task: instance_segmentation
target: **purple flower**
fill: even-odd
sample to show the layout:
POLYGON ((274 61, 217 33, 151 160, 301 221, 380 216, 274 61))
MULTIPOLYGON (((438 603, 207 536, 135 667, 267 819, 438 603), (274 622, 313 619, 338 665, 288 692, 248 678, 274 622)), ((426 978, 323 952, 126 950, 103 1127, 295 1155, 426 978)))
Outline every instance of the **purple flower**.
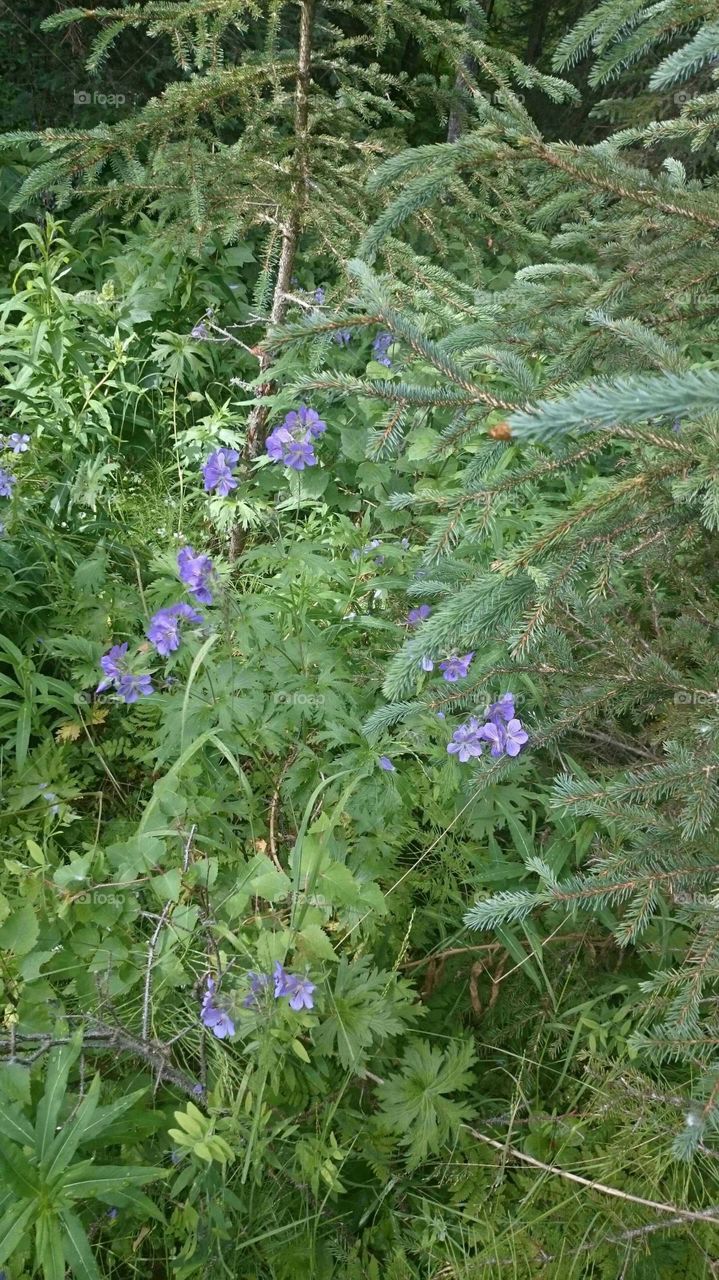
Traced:
POLYGON ((361 558, 362 552, 357 547, 351 551, 350 555, 350 559, 352 563, 357 563, 361 558))
POLYGON ((482 752, 482 742, 483 732, 476 717, 471 717, 465 724, 458 727, 447 747, 447 753, 457 755, 460 762, 465 763, 471 759, 479 757, 482 752))
POLYGON ((298 410, 291 410, 286 416, 282 425, 297 438, 308 435, 312 438, 316 438, 326 430, 326 423, 321 420, 317 411, 305 405, 301 405, 298 410))
POLYGON ((407 615, 406 622, 408 626, 415 626, 430 617, 431 611, 430 605, 423 604, 418 607, 411 609, 407 615))
POLYGON ((379 765, 384 771, 395 772, 396 770, 390 758, 385 755, 381 755, 378 760, 379 765))
POLYGON ((213 597, 208 585, 209 580, 213 572, 213 565, 211 559, 206 555, 196 553, 191 546, 185 546, 177 553, 177 565, 180 578, 199 602, 211 605, 213 597))
POLYGON ((182 619, 197 625, 204 623, 204 618, 187 604, 183 602, 158 610, 151 619, 146 634, 148 639, 154 646, 158 654, 163 657, 167 657, 172 652, 178 649, 180 644, 180 620, 182 619))
POLYGON ((506 736, 505 727, 501 722, 487 721, 482 727, 480 731, 480 735, 483 739, 491 744, 491 755, 496 758, 504 754, 505 748, 506 736))
POLYGON ((379 555, 374 558, 374 563, 379 566, 382 566, 385 562, 385 558, 383 555, 379 555))
POLYGON ((27 451, 30 443, 30 435, 14 432, 8 437, 7 446, 15 454, 20 454, 27 451))
POLYGON ((107 1216, 112 1222, 118 1217, 119 1211, 117 1207, 112 1207, 107 1210, 107 1216))
POLYGON ((233 477, 232 469, 239 460, 239 454, 236 450, 221 448, 212 453, 206 461, 202 469, 205 490, 209 492, 214 490, 222 497, 226 497, 239 484, 233 477))
POLYGON ((235 1031, 234 1023, 227 1011, 218 1006, 215 1000, 216 984, 212 978, 208 977, 206 981, 206 990, 202 1000, 200 1018, 204 1026, 212 1031, 217 1038, 223 1039, 234 1035, 235 1031))
POLYGON ((392 334, 387 332, 382 332, 375 337, 373 344, 373 357, 377 362, 386 367, 391 367, 392 362, 388 355, 388 351, 394 340, 392 334))
POLYGON ((289 1002, 289 1007, 298 1012, 305 1008, 309 1010, 313 1009, 313 993, 316 989, 315 986, 308 977, 300 977, 291 975, 291 979, 293 987, 289 1002))
POLYGON ((409 550, 410 544, 408 537, 403 537, 400 544, 402 549, 405 551, 409 550))
POLYGON ((325 291, 324 287, 318 287, 314 293, 314 299, 318 304, 322 304, 325 299, 325 291))
POLYGON ((291 975, 288 974, 280 962, 278 960, 275 965, 274 974, 274 995, 276 999, 289 995, 292 989, 291 984, 291 975))
POLYGON ((284 426, 279 426, 267 437, 266 446, 267 455, 274 461, 278 461, 294 470, 301 471, 307 466, 312 466, 318 463, 309 437, 298 439, 284 426))
POLYGON ((203 320, 195 325, 191 331, 191 337, 196 341, 203 341, 209 338, 209 334, 203 320))
POLYGON ((57 794, 50 790, 48 782, 40 782, 39 789, 42 794, 42 798, 48 803, 50 813, 54 816, 58 815, 60 811, 60 807, 57 794))
POLYGON ((254 1007, 258 1004, 260 999, 272 982, 271 975, 249 971, 247 975, 250 986, 250 991, 244 999, 242 1004, 246 1008, 250 1008, 254 1007))
POLYGON ((424 656, 421 661, 421 669, 425 672, 432 672, 434 668, 434 661, 428 656, 424 656))
POLYGON ((351 340, 352 335, 350 330, 345 329, 339 329, 333 335, 333 341, 340 346, 347 346, 351 340))
POLYGON ((449 682, 454 682, 467 676, 470 664, 474 656, 474 652, 470 652, 462 657, 452 657, 440 663, 439 666, 443 673, 443 678, 449 682))
POLYGON ((681 419, 678 417, 676 417, 673 422, 672 427, 672 432, 679 433, 681 430, 681 419))
POLYGON ((124 673, 117 682, 117 691, 122 700, 129 705, 136 702, 140 696, 150 696, 153 692, 153 688, 150 674, 142 674, 124 673))
POLYGON ((488 708, 485 714, 487 718, 498 724, 505 724, 513 718, 515 714, 514 695, 508 692, 502 695, 497 702, 492 703, 488 708))
POLYGON ((0 497, 11 497, 13 488, 17 481, 16 477, 4 469, 0 467, 0 497))
POLYGON ((121 679, 125 671, 124 662, 128 649, 128 642, 113 646, 100 660, 100 665, 104 675, 97 687, 96 692, 103 692, 121 679))
POLYGON ((275 998, 289 997, 289 1005, 295 1011, 299 1011, 303 1008, 312 1009, 313 1003, 312 995, 316 986, 306 977, 289 974, 278 960, 275 966, 274 979, 275 987, 274 992, 275 998))
POLYGON ((516 757, 519 753, 522 747, 528 740, 528 734, 523 728, 520 720, 512 717, 507 724, 505 734, 505 749, 507 754, 511 757, 516 757))

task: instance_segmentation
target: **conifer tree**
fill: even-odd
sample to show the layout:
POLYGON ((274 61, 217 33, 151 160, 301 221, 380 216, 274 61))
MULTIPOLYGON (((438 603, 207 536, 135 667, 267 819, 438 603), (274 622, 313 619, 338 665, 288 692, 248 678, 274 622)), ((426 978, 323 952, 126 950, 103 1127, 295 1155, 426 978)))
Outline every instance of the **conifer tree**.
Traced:
MULTIPOLYGON (((353 392, 389 402, 386 423, 370 442, 370 451, 387 458, 408 449, 417 423, 434 422, 439 478, 393 500, 428 526, 424 577, 409 590, 433 603, 433 613, 391 663, 384 686, 389 703, 372 717, 366 731, 378 735, 429 710, 459 717, 481 712, 506 686, 514 693, 531 737, 525 752, 555 762, 557 808, 596 821, 598 833, 589 865, 568 877, 535 852, 527 857, 525 885, 481 898, 466 914, 470 928, 495 928, 539 912, 553 931, 568 913, 597 914, 623 947, 649 945, 657 957, 645 1029, 633 1041, 648 1063, 677 1063, 697 1103, 675 1145, 681 1156, 697 1149, 708 1127, 717 1127, 719 935, 717 928, 719 757, 715 741, 719 703, 717 578, 719 375, 705 360, 716 341, 719 208, 715 170, 700 180, 687 174, 693 149, 715 144, 719 33, 714 4, 652 4, 607 0, 579 22, 557 51, 557 72, 591 52, 598 83, 652 61, 648 87, 667 96, 682 87, 673 117, 614 134, 594 147, 545 140, 506 77, 499 96, 481 82, 472 96, 474 119, 458 141, 407 151, 386 161, 371 178, 371 190, 386 192, 385 209, 363 240, 362 257, 351 264, 355 298, 336 323, 381 324, 403 354, 401 377, 364 381, 320 375, 302 383, 331 396, 353 392), (417 219, 428 208, 455 233, 457 210, 475 232, 459 277, 448 260, 427 259, 415 252, 417 219), (473 651, 470 675, 457 684, 422 683, 423 663, 473 651), (485 287, 496 254, 506 249, 523 265, 501 291, 485 287), (521 513, 522 532, 508 534, 521 513), (437 196, 453 196, 442 212, 437 196)), ((469 796, 524 767, 515 758, 485 755, 465 768, 469 796)), ((276 351, 313 339, 313 321, 272 337, 276 351)), ((535 72, 506 65, 522 84, 535 72)))

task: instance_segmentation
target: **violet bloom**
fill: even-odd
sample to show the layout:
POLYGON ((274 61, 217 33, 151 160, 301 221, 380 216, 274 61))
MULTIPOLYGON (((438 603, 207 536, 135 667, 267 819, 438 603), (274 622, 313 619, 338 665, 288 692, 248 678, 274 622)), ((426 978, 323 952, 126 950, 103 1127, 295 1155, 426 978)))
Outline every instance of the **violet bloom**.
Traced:
POLYGON ((103 672, 103 678, 96 688, 96 692, 101 693, 119 681, 125 673, 125 666, 124 662, 128 649, 128 642, 113 646, 108 652, 100 658, 100 666, 103 672))
POLYGON ((320 304, 324 303, 325 299, 325 291, 324 287, 318 287, 314 293, 314 299, 316 303, 320 304))
POLYGON ((340 329, 333 334, 333 341, 340 346, 347 346, 351 340, 352 335, 350 330, 340 329))
POLYGON ((187 604, 182 602, 177 604, 158 610, 151 619, 146 633, 147 637, 161 657, 168 657, 170 653, 178 649, 180 645, 180 620, 183 619, 197 625, 204 623, 204 618, 187 604))
POLYGON ((195 325, 191 331, 191 337, 196 341, 203 341, 209 338, 209 334, 203 320, 195 325))
POLYGON ((396 770, 390 758, 385 755, 381 755, 378 760, 379 765, 382 770, 390 772, 395 772, 396 770))
POLYGON ((430 617, 431 611, 430 605, 423 604, 418 607, 411 609, 407 615, 406 622, 408 626, 415 626, 430 617))
POLYGON ((391 367, 392 362, 388 355, 388 351, 394 340, 392 334, 387 332, 382 332, 375 337, 373 344, 373 356, 375 361, 386 367, 391 367))
POLYGON ((447 753, 457 755, 460 762, 465 763, 471 759, 479 757, 482 752, 482 729, 475 717, 471 717, 465 724, 458 727, 447 747, 447 753))
POLYGON ((121 699, 128 705, 135 703, 140 696, 152 696, 153 688, 150 674, 134 674, 129 672, 122 675, 117 683, 117 692, 121 699))
POLYGON ((482 727, 479 734, 483 739, 491 744, 491 755, 496 758, 504 754, 506 741, 506 734, 504 725, 500 722, 488 721, 482 727))
POLYGON ((0 468, 0 497, 4 497, 8 498, 12 496, 13 487, 17 481, 16 477, 2 468, 0 468))
POLYGON ((272 977, 267 974, 249 971, 247 975, 250 987, 250 991, 244 999, 242 1004, 246 1008, 252 1008, 257 1006, 260 1000, 272 982, 272 977))
POLYGON ((215 1000, 216 982, 209 976, 206 981, 206 990, 202 1000, 200 1018, 204 1026, 212 1031, 217 1038, 223 1039, 235 1035, 235 1028, 234 1023, 227 1011, 218 1006, 215 1000))
POLYGON ((192 547, 188 545, 180 549, 177 555, 177 562, 178 572, 181 580, 198 601, 205 604, 211 604, 213 597, 208 584, 213 571, 213 565, 211 560, 208 556, 201 553, 196 553, 192 547))
POLYGON ((507 755, 511 757, 516 757, 519 753, 522 747, 528 740, 528 734, 523 728, 520 720, 512 717, 507 724, 505 732, 505 750, 507 755))
POLYGON ((279 426, 267 437, 266 448, 268 456, 274 461, 278 461, 294 470, 301 471, 306 467, 315 465, 317 461, 311 441, 308 437, 297 439, 285 426, 279 426))
POLYGON ((443 678, 449 682, 454 682, 467 676, 470 664, 474 656, 474 652, 470 652, 462 657, 452 657, 440 663, 439 666, 443 673, 443 678))
POLYGON ((678 417, 676 417, 673 422, 672 427, 672 431, 675 433, 679 433, 681 430, 681 419, 678 417))
POLYGON ((434 661, 428 656, 424 656, 421 661, 421 670, 428 673, 434 671, 434 661))
POLYGON ((7 441, 7 446, 15 455, 27 452, 30 442, 30 435, 16 432, 14 432, 9 437, 7 441))
POLYGON ((60 811, 59 799, 56 793, 50 790, 48 782, 40 782, 39 789, 42 794, 42 798, 48 803, 50 813, 54 816, 58 815, 60 811))
POLYGON ((282 425, 296 437, 300 439, 302 435, 315 438, 325 432, 326 424, 319 416, 317 411, 305 405, 301 405, 298 410, 291 410, 286 416, 282 425))
POLYGON ((297 1012, 305 1008, 308 1010, 313 1010, 313 994, 315 990, 315 986, 308 977, 300 977, 291 975, 291 980, 293 985, 293 989, 289 1001, 290 1008, 297 1012))
POLYGON ((506 691, 498 700, 490 705, 485 713, 488 719, 497 724, 508 723, 515 715, 514 695, 506 691))
POLYGON ((239 484, 233 475, 232 469, 239 460, 239 454, 236 450, 221 448, 211 454, 203 466, 202 471, 204 482, 204 487, 207 492, 215 491, 222 497, 226 497, 239 484))
POLYGON ((403 537, 400 544, 403 551, 409 550, 410 544, 408 537, 403 537))
POLYGON ((291 984, 291 975, 288 974, 281 963, 278 960, 275 964, 274 975, 274 995, 276 999, 289 995, 292 989, 291 984))

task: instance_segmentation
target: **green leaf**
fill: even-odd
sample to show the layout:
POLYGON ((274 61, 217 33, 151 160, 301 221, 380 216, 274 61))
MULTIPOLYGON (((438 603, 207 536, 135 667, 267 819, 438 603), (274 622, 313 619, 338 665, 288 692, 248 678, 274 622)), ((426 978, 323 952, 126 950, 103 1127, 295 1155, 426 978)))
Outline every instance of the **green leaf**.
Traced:
POLYGON ((0 929, 0 951, 11 951, 18 956, 22 956, 28 953, 34 946, 39 932, 39 925, 33 908, 29 903, 25 903, 7 919, 0 929))
POLYGON ((128 1186, 137 1185, 168 1176, 168 1171, 162 1168, 146 1166, 96 1166, 89 1161, 72 1167, 61 1181, 61 1185, 66 1194, 75 1199, 108 1194, 128 1186))
POLYGON ((325 960, 336 962, 339 958, 329 938, 319 924, 310 924, 304 926, 298 935, 298 941, 302 947, 310 956, 320 960, 325 960))
POLYGON ((31 1124, 19 1109, 4 1101, 0 1107, 0 1135, 24 1146, 34 1144, 34 1134, 31 1124))
POLYGON ((22 1201, 15 1202, 0 1220, 0 1264, 6 1262, 22 1241, 26 1231, 31 1224, 31 1220, 36 1210, 36 1205, 34 1199, 29 1203, 22 1201))
POLYGON ((68 1261, 76 1280, 102 1280, 100 1273, 95 1262, 87 1236, 79 1218, 68 1209, 62 1209, 61 1214, 62 1221, 65 1228, 65 1249, 68 1261))
POLYGON ((46 1178, 49 1181, 68 1165, 80 1143, 86 1135, 90 1123, 96 1111, 100 1093, 100 1078, 98 1073, 94 1078, 85 1096, 73 1116, 55 1137, 49 1147, 43 1166, 46 1178))
POLYGON ((69 1044, 55 1047, 49 1055, 45 1091, 38 1105, 35 1129, 35 1140, 36 1154, 41 1161, 45 1158, 55 1134, 59 1114, 66 1088, 70 1069, 79 1055, 82 1042, 82 1033, 78 1033, 69 1044))
POLYGON ((37 1259, 42 1267, 43 1271, 43 1280, 65 1280, 65 1258, 63 1246, 63 1237, 56 1216, 51 1213, 44 1213, 37 1219, 35 1237, 37 1259))

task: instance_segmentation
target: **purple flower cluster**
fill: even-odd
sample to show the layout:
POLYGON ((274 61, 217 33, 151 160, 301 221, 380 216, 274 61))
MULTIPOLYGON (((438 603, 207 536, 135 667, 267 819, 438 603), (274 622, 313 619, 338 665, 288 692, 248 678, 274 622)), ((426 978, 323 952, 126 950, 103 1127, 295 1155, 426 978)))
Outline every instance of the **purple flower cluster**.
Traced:
POLYGON ((352 335, 350 330, 345 329, 339 329, 333 335, 333 341, 340 346, 346 346, 350 343, 352 335))
POLYGON ((239 453, 235 449, 221 448, 211 454, 203 465, 202 471, 205 491, 210 492, 215 491, 222 497, 227 497, 231 491, 237 487, 238 483, 233 474, 233 469, 239 461, 239 453))
POLYGON ((447 748, 449 754, 456 755, 459 761, 464 763, 481 755, 485 743, 489 743, 492 757, 505 755, 516 757, 529 738, 519 719, 515 717, 514 699, 512 694, 506 692, 500 699, 487 708, 483 725, 474 715, 456 730, 447 748))
POLYGON ((375 338, 373 344, 373 357, 376 362, 388 368, 393 364, 388 354, 388 350, 392 345, 394 340, 392 334, 387 332, 381 332, 375 338))
POLYGON ((410 610, 407 615, 406 624, 413 627, 418 625, 425 620, 431 615, 431 609, 426 603, 410 610))
POLYGON ((209 976, 206 981, 206 989, 202 1001, 200 1013, 200 1018, 204 1026, 211 1030, 217 1038, 222 1039, 235 1035, 235 1025, 228 1012, 216 1003, 216 982, 209 976))
POLYGON ((205 604, 211 604, 213 599, 212 593, 209 587, 213 572, 213 565, 211 560, 208 556, 201 553, 196 553, 192 547, 188 545, 180 549, 177 555, 177 565, 180 578, 183 583, 199 602, 205 604))
POLYGON ((127 670, 127 659, 128 643, 113 646, 100 660, 100 665, 103 672, 103 678, 97 686, 96 692, 103 692, 115 685, 118 695, 127 705, 136 702, 140 696, 149 696, 154 692, 150 673, 136 674, 127 670))
POLYGON ((170 653, 178 649, 180 645, 180 621, 184 620, 192 624, 201 625, 205 619, 184 601, 171 606, 160 609, 152 617, 146 633, 148 639, 154 646, 159 656, 168 657, 170 653))
POLYGON ((16 483, 16 477, 11 473, 0 467, 0 497, 4 497, 8 498, 12 496, 13 487, 16 483))
POLYGON ((256 1007, 262 998, 273 985, 273 999, 288 998, 290 1008, 297 1012, 305 1008, 309 1010, 313 1009, 313 994, 316 988, 309 978, 288 973, 278 960, 273 975, 251 972, 248 975, 250 990, 243 1002, 245 1008, 256 1007))
POLYGON ((314 440, 326 430, 326 424, 319 416, 317 411, 305 405, 301 405, 299 409, 290 411, 282 423, 266 439, 266 450, 269 458, 295 470, 300 471, 317 463, 313 445, 314 440))

